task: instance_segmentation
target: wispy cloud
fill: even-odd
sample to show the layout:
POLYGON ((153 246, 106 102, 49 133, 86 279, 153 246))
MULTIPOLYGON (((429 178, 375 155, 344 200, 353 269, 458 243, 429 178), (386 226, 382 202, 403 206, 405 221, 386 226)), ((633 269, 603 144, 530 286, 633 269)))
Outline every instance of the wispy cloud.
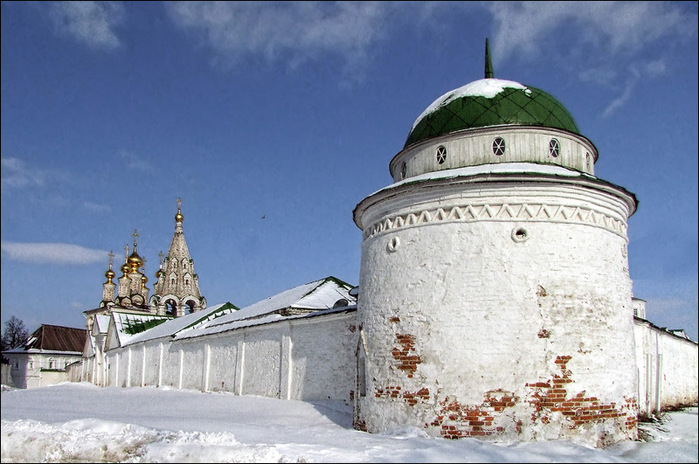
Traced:
POLYGON ((380 26, 388 6, 380 2, 198 2, 173 2, 167 5, 170 16, 177 25, 200 35, 201 39, 215 52, 219 63, 234 66, 246 59, 257 60, 261 58, 271 63, 284 62, 293 68, 307 61, 336 56, 343 59, 347 72, 355 72, 364 65, 368 52, 380 36, 380 26))
POLYGON ((638 83, 644 76, 655 77, 664 74, 667 69, 663 60, 658 60, 647 63, 643 63, 640 67, 635 65, 630 68, 628 77, 622 91, 621 95, 611 101, 609 105, 603 110, 602 115, 603 118, 609 117, 627 102, 632 95, 638 83))
POLYGON ((87 248, 77 245, 62 243, 32 243, 22 242, 2 241, 0 245, 2 253, 6 254, 11 260, 35 264, 60 264, 83 265, 106 261, 108 255, 108 251, 87 248))
POLYGON ((107 213, 111 211, 111 207, 108 205, 100 204, 89 201, 85 201, 84 203, 83 201, 83 208, 91 212, 100 213, 107 213))
POLYGON ((609 116, 630 99, 637 83, 643 77, 653 78, 666 73, 665 63, 659 58, 648 53, 649 46, 669 37, 678 40, 697 40, 697 16, 680 3, 670 2, 493 2, 487 6, 494 20, 493 57, 498 62, 515 56, 524 59, 534 58, 551 51, 551 44, 559 43, 553 38, 561 34, 568 34, 576 37, 570 49, 554 51, 560 55, 549 59, 553 63, 566 61, 575 65, 569 67, 581 80, 616 88, 619 93, 602 112, 602 116, 609 116))
POLYGON ((662 2, 532 2, 494 2, 488 6, 495 23, 495 32, 493 53, 497 59, 505 59, 516 53, 528 55, 541 52, 537 44, 547 43, 546 38, 551 34, 566 28, 575 30, 580 46, 598 47, 608 55, 615 56, 623 54, 630 55, 643 50, 645 45, 664 36, 671 36, 688 38, 697 35, 697 15, 682 10, 681 5, 662 2))
POLYGON ((127 150, 122 150, 118 152, 118 156, 125 161, 125 166, 129 169, 140 171, 151 171, 155 168, 146 160, 142 157, 134 153, 127 150))
POLYGON ((113 49, 119 47, 121 43, 114 29, 123 21, 125 13, 124 5, 120 2, 106 1, 60 1, 58 2, 50 2, 48 13, 56 28, 59 33, 70 36, 94 49, 113 49))
POLYGON ((48 171, 37 169, 33 169, 27 166, 25 162, 19 158, 9 157, 0 159, 1 167, 0 182, 3 188, 25 188, 30 187, 43 186, 48 176, 48 171))

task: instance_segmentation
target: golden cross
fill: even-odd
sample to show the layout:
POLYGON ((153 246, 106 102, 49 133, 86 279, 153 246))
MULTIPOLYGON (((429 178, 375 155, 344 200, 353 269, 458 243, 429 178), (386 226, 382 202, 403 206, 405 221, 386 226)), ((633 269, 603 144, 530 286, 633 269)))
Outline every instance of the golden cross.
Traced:
POLYGON ((137 229, 135 229, 132 235, 134 236, 134 250, 136 249, 137 243, 137 239, 140 235, 138 234, 137 229))

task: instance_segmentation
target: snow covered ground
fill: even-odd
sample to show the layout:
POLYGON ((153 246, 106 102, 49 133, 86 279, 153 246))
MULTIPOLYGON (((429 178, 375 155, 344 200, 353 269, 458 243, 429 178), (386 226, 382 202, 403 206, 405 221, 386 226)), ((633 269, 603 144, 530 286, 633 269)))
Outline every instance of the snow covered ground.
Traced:
POLYGON ((450 440, 428 437, 422 430, 404 429, 387 434, 368 434, 352 429, 352 406, 336 402, 299 402, 251 396, 151 388, 100 388, 87 383, 65 383, 56 386, 26 390, 3 389, 1 396, 1 462, 339 462, 650 462, 698 462, 698 424, 696 407, 666 414, 660 424, 642 424, 642 433, 649 441, 626 442, 604 450, 596 449, 565 441, 510 444, 493 444, 474 439, 450 440))

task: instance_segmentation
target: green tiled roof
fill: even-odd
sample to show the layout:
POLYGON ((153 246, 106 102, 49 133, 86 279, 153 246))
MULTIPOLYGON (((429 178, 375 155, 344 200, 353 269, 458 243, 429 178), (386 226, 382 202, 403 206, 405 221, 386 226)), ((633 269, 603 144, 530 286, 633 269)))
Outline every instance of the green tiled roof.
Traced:
POLYGON ((405 147, 430 138, 466 129, 508 124, 519 125, 530 125, 556 128, 578 133, 578 128, 573 118, 561 103, 548 93, 533 87, 519 85, 519 87, 505 87, 495 96, 468 95, 458 96, 454 99, 446 98, 446 102, 417 121, 407 138, 405 147))

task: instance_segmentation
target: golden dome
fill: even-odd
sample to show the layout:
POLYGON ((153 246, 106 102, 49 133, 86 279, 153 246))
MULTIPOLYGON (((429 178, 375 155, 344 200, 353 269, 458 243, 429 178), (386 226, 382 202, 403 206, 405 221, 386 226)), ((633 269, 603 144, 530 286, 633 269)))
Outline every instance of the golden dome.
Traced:
POLYGON ((127 274, 129 270, 129 266, 128 263, 125 263, 121 266, 121 270, 124 275, 126 275, 127 274))
POLYGON ((107 271, 106 271, 105 275, 107 279, 107 283, 112 283, 112 279, 114 278, 115 274, 112 270, 111 268, 107 271))
POLYGON ((139 268, 143 265, 143 261, 141 257, 134 251, 128 258, 127 262, 130 267, 131 272, 138 272, 139 268))

